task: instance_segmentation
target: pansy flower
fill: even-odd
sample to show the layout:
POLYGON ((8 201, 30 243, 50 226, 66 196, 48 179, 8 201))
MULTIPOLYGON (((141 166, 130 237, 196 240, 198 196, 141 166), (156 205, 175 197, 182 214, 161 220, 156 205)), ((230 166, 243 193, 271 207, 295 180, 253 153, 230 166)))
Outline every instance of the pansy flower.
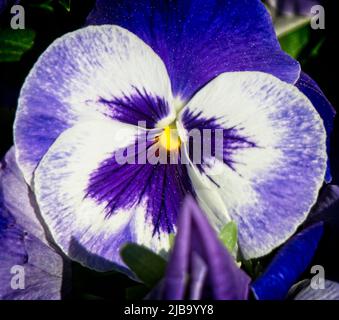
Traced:
POLYGON ((21 91, 15 125, 15 140, 18 162, 26 180, 34 190, 41 213, 56 243, 73 259, 99 271, 122 265, 118 249, 127 241, 142 244, 158 252, 166 252, 169 248, 169 236, 176 232, 178 211, 187 193, 195 197, 216 230, 232 219, 239 227, 239 245, 242 255, 247 259, 263 256, 289 238, 304 220, 315 201, 323 181, 326 168, 326 134, 323 122, 310 100, 294 85, 300 78, 300 65, 280 50, 267 10, 259 1, 248 0, 208 1, 100 1, 87 22, 101 25, 87 27, 65 35, 53 43, 41 56, 31 71, 21 91), (178 163, 141 162, 121 163, 116 155, 124 157, 131 149, 139 160, 153 150, 155 154, 178 154, 178 163), (203 134, 209 131, 210 137, 202 140, 200 161, 195 161, 191 146, 191 132, 203 134), (207 147, 211 149, 207 156, 203 151, 207 147))

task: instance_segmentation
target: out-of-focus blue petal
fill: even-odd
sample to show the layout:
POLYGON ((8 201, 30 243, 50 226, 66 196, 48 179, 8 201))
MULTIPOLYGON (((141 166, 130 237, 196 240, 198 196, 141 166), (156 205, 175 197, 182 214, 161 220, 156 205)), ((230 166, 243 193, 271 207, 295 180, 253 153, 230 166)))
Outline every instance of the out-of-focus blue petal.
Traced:
POLYGON ((0 15, 2 13, 5 8, 6 4, 7 1, 5 0, 0 0, 0 15))
MULTIPOLYGON (((327 149, 329 155, 330 142, 330 138, 333 128, 334 122, 335 110, 315 81, 311 78, 305 73, 302 71, 300 77, 296 83, 296 87, 306 95, 312 103, 320 115, 323 120, 327 135, 327 149)), ((328 161, 328 165, 326 174, 325 178, 326 182, 331 182, 331 173, 329 159, 328 161)))
POLYGON ((64 271, 67 265, 59 253, 50 245, 37 216, 37 209, 34 198, 24 180, 16 164, 14 150, 12 148, 1 163, 0 178, 0 299, 12 300, 15 299, 33 300, 38 299, 60 299, 61 295, 64 271), (13 280, 14 276, 19 274, 18 269, 23 277, 22 283, 23 288, 18 288, 12 284, 18 283, 13 280))
POLYGON ((323 233, 323 223, 318 223, 299 233, 286 243, 279 251, 265 271, 251 286, 255 296, 259 300, 280 300, 285 298, 291 286, 295 283, 311 262, 323 233))
POLYGON ((290 83, 295 83, 299 76, 300 68, 298 63, 282 51, 279 45, 268 13, 261 1, 257 0, 187 0, 183 1, 161 0, 97 0, 95 8, 88 18, 87 24, 115 24, 123 27, 137 35, 147 43, 164 61, 170 76, 174 95, 186 101, 199 89, 215 77, 224 72, 237 71, 260 71, 270 73, 281 79, 290 83))
POLYGON ((323 289, 319 288, 312 288, 312 286, 311 285, 307 287, 298 293, 294 299, 295 300, 339 300, 339 283, 327 280, 325 280, 324 287, 323 289))
POLYGON ((185 299, 187 296, 191 299, 195 299, 208 298, 218 300, 246 300, 248 295, 248 291, 250 279, 235 263, 234 259, 221 243, 216 234, 208 222, 205 216, 195 202, 192 197, 187 197, 184 204, 178 223, 178 231, 175 243, 168 266, 165 278, 162 284, 163 296, 164 299, 175 300, 185 299))

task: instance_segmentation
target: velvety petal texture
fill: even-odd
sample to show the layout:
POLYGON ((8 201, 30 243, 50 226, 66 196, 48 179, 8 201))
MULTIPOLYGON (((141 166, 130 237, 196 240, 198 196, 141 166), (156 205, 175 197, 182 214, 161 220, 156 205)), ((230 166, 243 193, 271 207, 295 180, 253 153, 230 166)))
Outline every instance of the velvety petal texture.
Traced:
POLYGON ((218 238, 215 232, 193 198, 188 196, 182 208, 178 223, 178 231, 168 265, 165 277, 162 286, 162 299, 175 300, 189 299, 194 300, 207 298, 217 300, 247 300, 248 294, 250 279, 236 264, 232 256, 222 244, 218 238))
POLYGON ((237 73, 224 73, 212 81, 196 94, 182 111, 178 121, 182 127, 181 134, 184 146, 193 164, 188 170, 198 197, 202 203, 215 207, 217 228, 221 228, 230 219, 235 220, 239 228, 239 243, 245 258, 255 258, 266 254, 289 238, 295 231, 299 224, 303 222, 317 198, 319 190, 323 182, 327 159, 325 142, 326 136, 322 121, 309 100, 293 86, 285 83, 270 75, 256 72, 239 72, 237 73), (196 148, 191 152, 190 140, 193 129, 201 133, 204 148, 208 145, 212 135, 218 148, 212 144, 211 152, 206 155, 202 149, 202 164, 195 165, 196 148), (204 130, 210 130, 211 134, 204 139, 204 130), (207 194, 213 189, 213 197, 207 194), (224 205, 219 207, 220 200, 224 205))
POLYGON ((66 270, 67 266, 64 262, 62 257, 49 243, 37 216, 37 206, 33 196, 25 182, 19 169, 16 164, 14 148, 12 148, 1 163, 0 180, 0 299, 11 300, 16 299, 33 300, 40 299, 61 299, 63 274, 66 270), (19 273, 23 276, 23 280, 18 280, 19 273))
POLYGON ((171 97, 171 87, 165 66, 159 57, 144 42, 128 31, 117 26, 105 26, 97 27, 93 26, 70 33, 55 41, 42 55, 29 74, 21 91, 15 126, 15 142, 17 147, 19 164, 28 183, 31 183, 32 175, 37 165, 53 142, 63 131, 82 121, 108 118, 130 124, 137 125, 139 121, 144 121, 146 127, 153 128, 160 122, 165 125, 173 121, 175 115, 170 107, 171 97))
POLYGON ((302 274, 309 267, 323 233, 323 223, 318 223, 306 229, 299 233, 286 243, 278 252, 263 274, 251 284, 252 291, 258 300, 282 300, 286 297, 289 290, 302 274))
POLYGON ((300 67, 298 63, 283 52, 278 43, 269 14, 260 0, 190 0, 184 1, 162 0, 120 0, 116 1, 106 0, 97 0, 95 8, 88 18, 87 24, 115 24, 124 27, 138 36, 151 46, 164 62, 170 75, 174 96, 186 101, 205 84, 223 72, 238 71, 262 71, 272 74, 281 79, 293 84, 299 77, 300 67))
POLYGON ((111 121, 92 121, 80 124, 64 132, 49 150, 36 171, 35 178, 35 191, 41 211, 56 241, 69 256, 86 265, 99 270, 111 269, 115 264, 122 265, 119 253, 120 246, 126 242, 134 242, 145 245, 155 251, 169 250, 169 234, 175 232, 177 213, 185 196, 191 189, 185 166, 180 165, 142 164, 118 164, 117 159, 117 151, 122 150, 130 144, 133 146, 138 128, 111 121))

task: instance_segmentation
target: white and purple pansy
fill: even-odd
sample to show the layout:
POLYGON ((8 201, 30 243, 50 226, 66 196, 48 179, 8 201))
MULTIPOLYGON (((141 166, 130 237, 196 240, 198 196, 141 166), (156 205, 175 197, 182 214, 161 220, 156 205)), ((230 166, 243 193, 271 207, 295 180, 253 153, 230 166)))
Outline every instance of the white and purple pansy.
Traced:
POLYGON ((169 248, 169 236, 176 231, 178 213, 186 194, 194 195, 216 230, 232 219, 238 224, 240 250, 246 259, 265 255, 289 238, 304 220, 316 199, 326 171, 326 134, 323 122, 310 100, 294 85, 300 76, 300 65, 280 50, 268 13, 260 2, 251 0, 205 1, 127 1, 119 2, 97 1, 97 8, 88 22, 113 23, 87 27, 65 35, 53 43, 40 58, 31 71, 22 89, 15 124, 15 142, 18 162, 26 180, 34 190, 41 213, 56 243, 72 258, 91 268, 104 270, 123 265, 119 255, 120 246, 127 241, 145 245, 158 252, 166 252, 169 248), (202 141, 201 150, 208 146, 211 150, 208 156, 201 151, 200 161, 195 161, 191 146, 191 131, 198 133, 210 132, 209 138, 202 141), (178 163, 152 162, 145 156, 152 152, 157 160, 159 155, 178 155, 178 163), (132 150, 137 159, 148 160, 122 163, 118 160, 132 150), (211 141, 221 142, 221 156, 211 141), (96 21, 100 16, 105 21, 96 21))

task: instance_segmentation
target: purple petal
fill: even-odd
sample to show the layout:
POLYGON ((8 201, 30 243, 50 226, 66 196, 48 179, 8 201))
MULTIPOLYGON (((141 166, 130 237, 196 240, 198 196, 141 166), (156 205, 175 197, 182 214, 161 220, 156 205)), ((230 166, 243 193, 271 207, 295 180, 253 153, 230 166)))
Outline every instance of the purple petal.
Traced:
POLYGON ((311 262, 323 233, 323 223, 318 223, 299 233, 286 243, 279 251, 265 271, 251 286, 256 298, 260 300, 281 300, 285 298, 289 290, 302 274, 309 266, 311 262))
MULTIPOLYGON (((333 129, 334 123, 335 111, 330 102, 329 102, 324 94, 314 80, 311 79, 306 73, 302 72, 295 86, 308 97, 322 118, 324 123, 327 135, 327 150, 330 155, 330 137, 333 129)), ((328 165, 326 174, 325 178, 326 182, 331 182, 331 173, 329 159, 328 161, 328 165)))
POLYGON ((310 214, 308 218, 307 222, 310 223, 317 221, 331 222, 331 220, 335 219, 338 206, 339 206, 339 186, 335 185, 326 185, 322 190, 317 201, 310 214))
POLYGON ((116 1, 104 0, 98 0, 95 8, 88 18, 87 24, 115 24, 124 27, 137 35, 153 48, 165 63, 171 79, 174 96, 179 96, 183 101, 187 100, 198 90, 213 78, 224 72, 237 71, 261 71, 270 73, 283 80, 293 84, 298 79, 300 70, 299 64, 280 49, 268 12, 259 0, 196 0, 182 1, 120 0, 116 1))
POLYGON ((325 280, 325 288, 323 289, 317 288, 319 289, 315 289, 310 286, 309 286, 301 291, 301 292, 297 294, 294 300, 339 300, 339 283, 327 280, 325 280))
POLYGON ((36 205, 28 187, 18 169, 15 160, 14 149, 11 149, 6 156, 2 163, 0 174, 0 299, 12 300, 13 299, 61 299, 61 293, 64 269, 66 267, 60 254, 55 251, 48 243, 45 234, 36 214, 36 205), (24 288, 20 289, 10 286, 17 267, 24 269, 24 288))
MULTIPOLYGON (((11 6, 9 5, 14 5, 19 3, 21 1, 17 0, 16 1, 14 0, 0 0, 0 14, 2 14, 6 8, 7 7, 11 6)), ((8 11, 9 13, 9 8, 8 11)))
POLYGON ((163 282, 164 299, 184 299, 186 290, 186 282, 188 275, 194 278, 191 284, 190 298, 202 298, 204 294, 208 294, 210 298, 218 300, 246 300, 248 295, 248 289, 250 278, 240 269, 236 265, 233 258, 221 243, 205 216, 195 202, 192 197, 187 197, 181 214, 178 223, 178 230, 172 254, 169 261, 165 278, 163 282), (207 292, 201 292, 202 285, 207 292), (201 282, 205 280, 203 284, 201 282))
POLYGON ((295 87, 267 74, 255 72, 223 73, 197 93, 183 110, 179 120, 184 128, 181 133, 183 144, 186 149, 190 149, 189 134, 193 128, 199 131, 204 140, 204 129, 209 129, 216 134, 220 129, 224 140, 216 140, 220 145, 218 154, 203 155, 201 165, 191 158, 193 165, 188 170, 194 189, 201 204, 212 209, 208 213, 210 217, 214 216, 213 223, 218 230, 231 219, 237 222, 239 229, 239 242, 241 250, 246 259, 259 257, 267 254, 287 240, 304 220, 315 202, 320 188, 323 182, 326 165, 326 136, 324 127, 320 117, 308 99, 295 87))
POLYGON ((147 127, 151 128, 159 124, 166 125, 173 121, 174 113, 169 104, 172 100, 171 87, 165 66, 159 57, 142 41, 134 35, 126 30, 116 26, 91 26, 65 35, 53 43, 42 55, 31 71, 21 91, 15 125, 15 141, 18 152, 18 160, 27 182, 31 183, 32 174, 40 160, 57 137, 64 131, 79 122, 87 120, 107 119, 116 120, 135 125, 140 121, 145 121, 147 127))
POLYGON ((208 268, 204 261, 203 260, 197 253, 193 251, 192 253, 191 260, 191 268, 190 281, 189 296, 189 300, 197 300, 203 296, 203 291, 205 282, 208 275, 208 268))
POLYGON ((35 188, 39 206, 57 244, 72 258, 89 267, 100 270, 110 269, 114 266, 123 267, 119 252, 120 246, 126 242, 133 242, 145 245, 157 252, 169 249, 169 233, 175 232, 178 211, 185 195, 192 192, 185 165, 128 163, 122 164, 117 161, 118 150, 126 150, 130 146, 134 146, 138 133, 137 127, 107 120, 97 122, 93 121, 75 126, 62 134, 49 150, 36 170, 35 181, 35 188))

